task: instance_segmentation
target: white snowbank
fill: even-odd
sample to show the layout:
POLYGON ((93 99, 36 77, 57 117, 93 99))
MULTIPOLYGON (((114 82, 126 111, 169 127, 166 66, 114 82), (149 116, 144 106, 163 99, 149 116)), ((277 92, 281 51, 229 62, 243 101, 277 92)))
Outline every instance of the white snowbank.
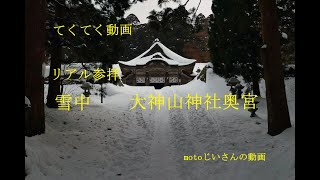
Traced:
MULTIPOLYGON (((268 180, 273 179, 290 180, 295 178, 295 78, 285 79, 287 98, 291 121, 293 126, 277 136, 273 137, 267 134, 267 112, 264 81, 259 82, 262 96, 258 105, 257 117, 250 119, 250 113, 242 108, 243 100, 238 100, 240 109, 214 109, 206 110, 206 105, 201 105, 196 110, 194 105, 188 110, 185 101, 189 92, 192 96, 198 95, 204 97, 207 93, 212 96, 214 92, 220 100, 216 104, 224 108, 224 95, 229 93, 229 88, 224 79, 213 73, 211 68, 207 70, 207 83, 195 79, 186 85, 166 87, 156 91, 153 87, 129 86, 118 87, 112 84, 104 84, 107 94, 102 104, 98 94, 99 85, 95 85, 90 98, 90 104, 84 106, 84 111, 80 110, 79 105, 72 104, 72 109, 67 111, 45 108, 46 120, 46 134, 25 138, 26 155, 25 164, 28 174, 26 180, 50 180, 75 179, 79 180, 96 179, 178 179, 235 179, 240 180, 255 179, 268 180), (266 161, 222 161, 221 158, 214 161, 183 161, 183 155, 203 155, 204 153, 219 154, 227 153, 229 158, 234 154, 238 155, 242 153, 266 153, 266 161), (184 98, 183 109, 167 109, 167 98, 174 95, 184 98), (150 110, 149 96, 160 94, 165 97, 165 103, 159 111, 157 108, 150 110), (140 102, 146 107, 145 111, 138 105, 135 109, 131 110, 135 103, 134 99, 137 93, 140 98, 147 98, 140 102)), ((72 97, 80 95, 83 91, 79 85, 66 85, 65 93, 70 93, 72 97)), ((47 86, 45 86, 45 98, 47 91, 47 86)), ((244 81, 239 76, 239 80, 244 81)))
POLYGON ((203 68, 207 65, 209 64, 207 63, 195 63, 193 71, 193 74, 197 74, 196 75, 200 73, 203 68), (200 70, 201 71, 197 72, 198 68, 200 70))

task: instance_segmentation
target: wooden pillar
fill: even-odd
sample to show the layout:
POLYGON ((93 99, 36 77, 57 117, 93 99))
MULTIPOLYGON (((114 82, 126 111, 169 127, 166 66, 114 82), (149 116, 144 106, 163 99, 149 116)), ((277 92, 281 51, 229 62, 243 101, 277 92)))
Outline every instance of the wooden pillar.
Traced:
POLYGON ((134 70, 133 75, 133 80, 132 85, 135 86, 136 84, 136 74, 134 70))
POLYGON ((181 74, 179 70, 178 75, 178 85, 181 85, 181 74))
POLYGON ((168 72, 166 72, 165 75, 165 86, 166 86, 170 85, 169 80, 168 72))
POLYGON ((148 86, 150 85, 150 80, 149 73, 147 70, 145 78, 145 85, 148 86))

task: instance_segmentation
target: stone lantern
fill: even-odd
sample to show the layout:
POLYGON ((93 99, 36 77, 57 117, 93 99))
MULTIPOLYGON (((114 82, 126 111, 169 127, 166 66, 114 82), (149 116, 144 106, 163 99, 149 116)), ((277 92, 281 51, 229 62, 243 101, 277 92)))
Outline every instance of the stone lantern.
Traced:
POLYGON ((92 90, 92 86, 87 82, 84 82, 81 87, 84 91, 83 95, 84 94, 87 98, 88 97, 91 95, 90 90, 91 88, 92 90))

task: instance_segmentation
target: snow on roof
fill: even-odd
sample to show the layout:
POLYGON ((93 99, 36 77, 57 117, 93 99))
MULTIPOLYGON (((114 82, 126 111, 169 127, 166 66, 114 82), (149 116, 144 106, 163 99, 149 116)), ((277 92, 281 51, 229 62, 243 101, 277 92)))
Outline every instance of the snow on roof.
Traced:
POLYGON ((140 55, 133 59, 129 61, 119 61, 119 63, 129 66, 143 65, 153 60, 160 60, 164 61, 170 65, 176 65, 181 66, 188 65, 196 61, 195 59, 191 59, 185 58, 175 53, 162 44, 159 40, 160 39, 155 39, 154 43, 150 48, 140 55), (144 56, 153 49, 157 44, 160 48, 161 48, 163 52, 168 58, 165 57, 161 52, 157 52, 151 55, 147 56, 144 56))

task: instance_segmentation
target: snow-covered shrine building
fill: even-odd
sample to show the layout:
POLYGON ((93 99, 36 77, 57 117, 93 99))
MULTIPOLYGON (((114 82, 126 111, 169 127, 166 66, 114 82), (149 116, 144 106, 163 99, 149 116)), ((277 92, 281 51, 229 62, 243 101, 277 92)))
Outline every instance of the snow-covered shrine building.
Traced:
POLYGON ((135 58, 129 61, 119 61, 119 65, 121 69, 122 74, 121 78, 124 84, 135 86, 153 86, 157 89, 165 86, 186 84, 194 78, 193 70, 196 60, 192 59, 185 58, 175 53, 162 44, 159 39, 155 39, 155 40, 151 47, 143 53, 135 58))

